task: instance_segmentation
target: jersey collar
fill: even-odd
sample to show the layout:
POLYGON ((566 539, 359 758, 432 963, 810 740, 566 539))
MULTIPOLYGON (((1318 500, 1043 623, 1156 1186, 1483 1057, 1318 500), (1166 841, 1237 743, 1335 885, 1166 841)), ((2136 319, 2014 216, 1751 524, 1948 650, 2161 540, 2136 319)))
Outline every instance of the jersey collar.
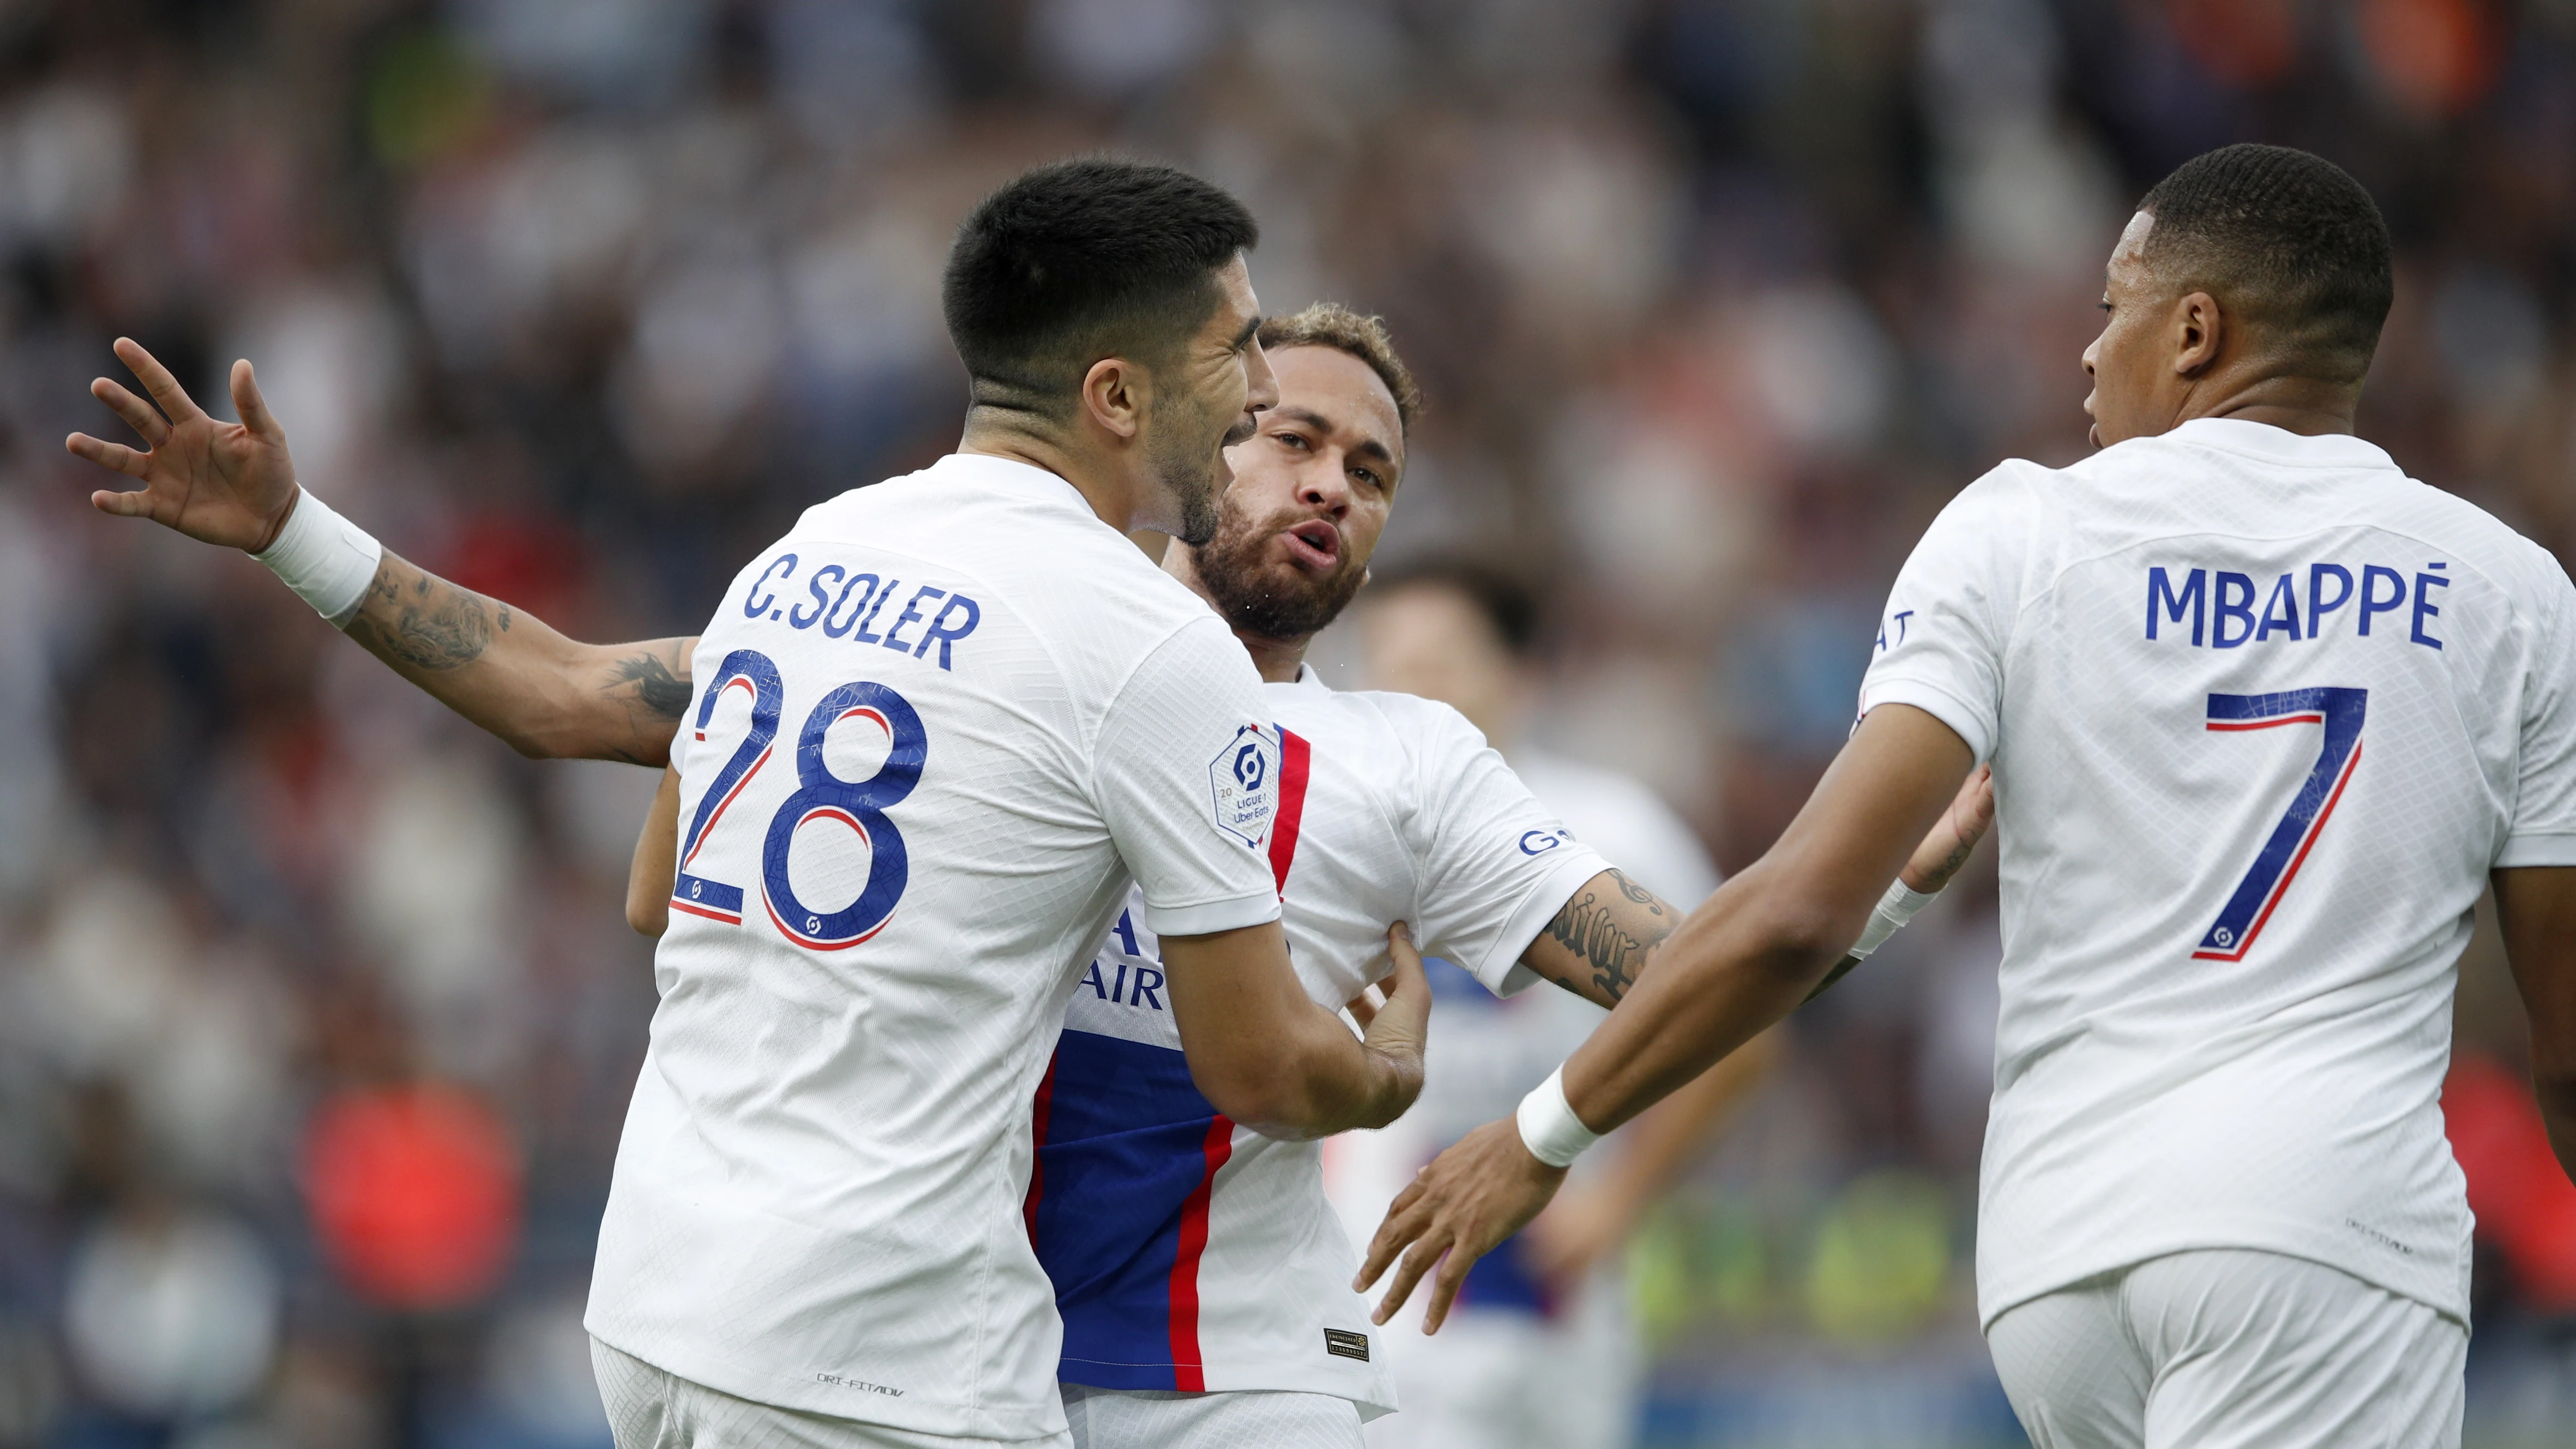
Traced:
POLYGON ((1019 460, 988 454, 956 452, 941 457, 927 471, 943 477, 966 478, 995 486, 1059 497, 1096 521, 1100 521, 1089 501, 1067 480, 1053 472, 1019 460))
POLYGON ((2196 418, 2178 425, 2168 436, 2200 445, 2294 466, 2329 468, 2366 468, 2393 469, 2397 466, 2382 448, 2350 434, 2301 435, 2273 425, 2229 418, 2196 418))

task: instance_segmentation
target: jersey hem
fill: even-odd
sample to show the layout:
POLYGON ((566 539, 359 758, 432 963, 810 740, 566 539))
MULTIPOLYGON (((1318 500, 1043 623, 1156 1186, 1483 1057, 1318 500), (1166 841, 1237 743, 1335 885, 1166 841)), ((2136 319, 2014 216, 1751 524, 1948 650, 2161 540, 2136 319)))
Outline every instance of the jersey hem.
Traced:
POLYGON ((1863 715, 1886 704, 1906 704, 1925 711, 1955 732, 1971 748, 1975 763, 1986 763, 1992 754, 1993 732, 1975 709, 1940 685, 1928 681, 1899 677, 1869 680, 1863 692, 1863 715))
POLYGON ((2248 1228, 2178 1234, 2114 1254, 2066 1258, 2053 1265, 2018 1275, 2014 1285, 1980 1292, 1979 1317, 1981 1333, 2014 1308, 2095 1277, 2128 1269, 2153 1259, 2200 1250, 2245 1250, 2266 1252, 2323 1265, 2430 1308, 2465 1325, 2470 1317, 2463 1270, 2448 1292, 2428 1291, 2420 1276, 2395 1273, 2369 1255, 2323 1250, 2297 1232, 2269 1232, 2248 1228))
MULTIPOLYGON (((1257 1369, 1233 1369, 1221 1363, 1201 1363, 1207 1393, 1268 1392, 1314 1393, 1352 1403, 1366 1422, 1397 1411, 1396 1395, 1391 1384, 1362 1392, 1328 1372, 1306 1373, 1269 1364, 1257 1369)), ((1140 1382, 1111 1382, 1155 1373, 1168 1380, 1175 1365, 1110 1363, 1098 1360, 1065 1358, 1060 1367, 1058 1381, 1105 1393, 1168 1393, 1172 1390, 1140 1382)))
POLYGON ((620 1331, 602 1326, 596 1312, 585 1315, 584 1329, 601 1343, 693 1384, 754 1403, 913 1432, 1008 1442, 1045 1441, 1068 1432, 1060 1398, 1052 1394, 1020 1411, 926 1399, 904 1403, 892 1413, 881 1411, 882 1396, 862 1393, 857 1397, 879 1401, 863 1405, 816 1390, 818 1386, 740 1364, 721 1354, 695 1352, 683 1344, 646 1349, 620 1331), (878 1412, 854 1412, 861 1407, 878 1412))
POLYGON ((1255 894, 1178 906, 1157 906, 1148 899, 1144 908, 1144 924, 1158 936, 1194 936, 1251 927, 1277 920, 1282 916, 1281 901, 1274 890, 1255 894))
POLYGON ((2576 866, 2576 833, 2536 833, 2510 836, 2494 862, 2494 869, 2576 866))

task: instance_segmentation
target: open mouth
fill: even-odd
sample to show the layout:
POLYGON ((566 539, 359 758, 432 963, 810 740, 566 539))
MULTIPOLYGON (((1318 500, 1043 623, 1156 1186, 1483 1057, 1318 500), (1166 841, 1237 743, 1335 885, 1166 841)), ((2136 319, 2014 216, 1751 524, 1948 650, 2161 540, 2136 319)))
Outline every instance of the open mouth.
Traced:
POLYGON ((1330 522, 1314 520, 1290 528, 1283 533, 1291 559, 1302 566, 1318 571, 1329 571, 1339 563, 1340 539, 1338 531, 1330 522))

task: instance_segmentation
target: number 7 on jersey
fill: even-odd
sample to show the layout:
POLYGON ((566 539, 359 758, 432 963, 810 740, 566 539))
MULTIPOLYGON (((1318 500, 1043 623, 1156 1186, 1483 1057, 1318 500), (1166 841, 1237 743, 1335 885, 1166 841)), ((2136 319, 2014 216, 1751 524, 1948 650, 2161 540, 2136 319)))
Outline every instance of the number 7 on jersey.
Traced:
POLYGON ((2232 733, 2311 723, 2323 726, 2319 757, 2258 854, 2193 954, 2194 959, 2241 961, 2299 870, 2336 805, 2359 759, 2368 692, 2359 688, 2317 687, 2259 695, 2209 694, 2207 730, 2232 733))

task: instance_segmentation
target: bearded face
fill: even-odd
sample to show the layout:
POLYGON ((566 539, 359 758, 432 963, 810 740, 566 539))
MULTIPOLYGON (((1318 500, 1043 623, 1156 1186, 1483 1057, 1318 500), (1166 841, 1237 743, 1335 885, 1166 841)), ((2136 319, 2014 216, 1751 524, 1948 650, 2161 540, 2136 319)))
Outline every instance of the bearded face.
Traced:
POLYGON ((1196 548, 1196 568, 1210 600, 1235 629, 1270 639, 1299 639, 1321 630, 1340 614, 1366 579, 1366 562, 1342 540, 1339 528, 1305 509, 1286 508, 1255 515, 1242 500, 1243 490, 1233 490, 1220 499, 1211 538, 1196 548))

